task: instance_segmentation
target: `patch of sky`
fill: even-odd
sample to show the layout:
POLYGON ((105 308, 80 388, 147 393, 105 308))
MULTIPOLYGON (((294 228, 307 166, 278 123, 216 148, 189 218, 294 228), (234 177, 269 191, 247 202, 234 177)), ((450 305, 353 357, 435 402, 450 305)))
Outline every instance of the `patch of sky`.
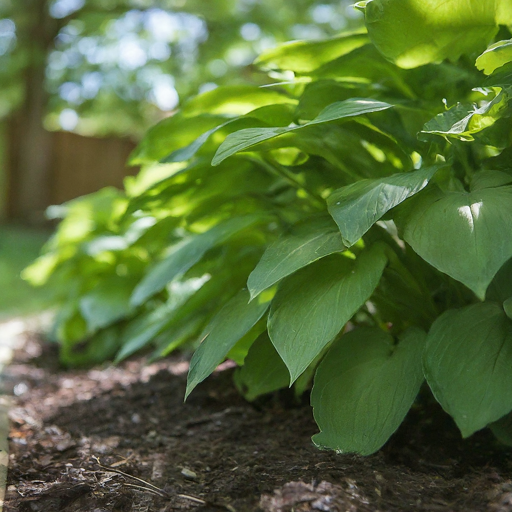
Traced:
POLYGON ((59 94, 62 99, 69 103, 78 105, 78 104, 82 103, 81 88, 79 84, 72 82, 64 82, 59 88, 59 94))
POLYGON ((83 98, 87 99, 91 99, 95 97, 98 93, 100 89, 103 82, 103 74, 97 71, 91 71, 93 72, 88 72, 83 75, 81 81, 81 94, 83 98))
POLYGON ((198 93, 201 94, 215 89, 219 86, 216 83, 212 82, 208 82, 203 84, 199 87, 199 89, 198 93))
POLYGON ((310 24, 296 24, 291 27, 291 34, 293 39, 304 40, 313 40, 322 39, 325 35, 324 31, 320 27, 316 25, 310 24))
POLYGON ((179 97, 174 85, 174 78, 169 75, 162 74, 155 78, 152 88, 148 95, 149 101, 154 104, 163 111, 170 111, 176 108, 179 102, 179 97))
POLYGON ((59 124, 63 130, 70 131, 74 129, 77 125, 79 121, 79 116, 75 110, 68 108, 64 108, 61 112, 59 116, 59 124))
POLYGON ((13 49, 16 41, 16 27, 14 22, 11 19, 5 18, 0 20, 0 56, 4 55, 13 49))
POLYGON ((63 18, 77 11, 82 8, 85 4, 85 0, 55 0, 50 6, 50 15, 53 17, 58 19, 63 18))
POLYGON ((241 26, 240 31, 241 36, 247 41, 254 41, 260 38, 262 34, 261 28, 257 24, 253 23, 246 23, 241 26))
MULTIPOLYGON (((147 10, 132 9, 119 18, 109 22, 103 30, 94 35, 82 37, 83 25, 73 21, 61 30, 57 39, 56 48, 48 57, 47 75, 50 89, 58 90, 61 97, 71 107, 94 98, 101 92, 112 92, 127 100, 139 100, 146 99, 165 111, 174 110, 179 100, 173 77, 165 73, 156 63, 168 60, 175 49, 177 62, 182 66, 194 65, 198 44, 208 38, 208 34, 205 22, 196 16, 185 13, 171 13, 149 6, 147 10)), ((218 76, 227 71, 227 64, 220 60, 216 65, 218 76)), ((253 59, 252 55, 237 55, 234 61, 248 63, 253 59)))
POLYGON ((220 59, 214 59, 207 64, 207 68, 210 74, 215 77, 221 77, 225 75, 229 68, 227 64, 224 60, 220 59))

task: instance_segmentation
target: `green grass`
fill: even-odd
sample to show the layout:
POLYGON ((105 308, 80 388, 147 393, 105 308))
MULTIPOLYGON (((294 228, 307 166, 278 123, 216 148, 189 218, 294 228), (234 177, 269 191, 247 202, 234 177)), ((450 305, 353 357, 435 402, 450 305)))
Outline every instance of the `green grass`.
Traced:
POLYGON ((21 279, 20 271, 37 257, 42 246, 49 236, 49 232, 10 226, 0 226, 0 320, 14 316, 34 313, 48 306, 48 302, 45 298, 46 292, 40 289, 35 289, 21 279))

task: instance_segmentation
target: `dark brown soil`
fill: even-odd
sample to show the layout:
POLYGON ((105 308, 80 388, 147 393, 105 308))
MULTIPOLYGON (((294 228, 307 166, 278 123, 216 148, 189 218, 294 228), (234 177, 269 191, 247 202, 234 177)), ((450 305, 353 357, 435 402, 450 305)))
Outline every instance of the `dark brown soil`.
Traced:
POLYGON ((347 512, 424 511, 499 512, 512 511, 512 453, 498 446, 486 431, 463 441, 450 419, 436 405, 416 405, 400 429, 380 452, 367 458, 317 451, 309 439, 317 431, 308 404, 296 405, 286 393, 276 394, 254 405, 247 403, 237 395, 231 383, 232 369, 219 371, 193 393, 187 402, 183 403, 187 362, 179 357, 147 365, 142 357, 118 366, 76 371, 58 369, 56 350, 33 339, 17 356, 4 375, 4 386, 17 394, 11 412, 10 463, 5 511, 92 511, 163 511, 180 510, 213 511, 330 511, 347 512))

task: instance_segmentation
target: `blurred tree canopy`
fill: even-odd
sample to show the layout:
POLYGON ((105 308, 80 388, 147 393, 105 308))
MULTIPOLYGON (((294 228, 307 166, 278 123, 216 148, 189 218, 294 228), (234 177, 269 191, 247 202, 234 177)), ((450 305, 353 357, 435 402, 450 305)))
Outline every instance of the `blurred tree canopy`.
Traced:
POLYGON ((360 23, 357 13, 346 0, 268 0, 0 0, 0 120, 6 123, 8 162, 10 181, 10 217, 26 219, 28 212, 44 209, 51 162, 51 130, 65 129, 88 135, 140 135, 149 125, 176 108, 181 99, 224 83, 260 83, 263 78, 250 65, 256 54, 286 39, 313 39, 328 36, 360 23))

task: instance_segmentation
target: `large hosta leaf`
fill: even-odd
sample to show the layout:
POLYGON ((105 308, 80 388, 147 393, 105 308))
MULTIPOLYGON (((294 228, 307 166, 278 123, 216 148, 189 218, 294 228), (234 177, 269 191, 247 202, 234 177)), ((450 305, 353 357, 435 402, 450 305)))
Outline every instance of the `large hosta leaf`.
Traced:
POLYGON ((264 69, 277 69, 291 71, 298 73, 307 73, 312 71, 320 66, 352 51, 353 50, 368 43, 369 39, 366 33, 343 34, 343 35, 320 41, 295 41, 279 45, 278 47, 266 51, 258 57, 255 63, 264 69))
POLYGON ((269 219, 268 217, 254 214, 230 219, 201 234, 190 237, 177 246, 167 257, 154 266, 136 287, 131 298, 132 305, 138 306, 151 296, 160 291, 174 278, 182 275, 201 259, 206 252, 213 247, 224 242, 237 233, 255 224, 269 219))
POLYGON ((242 290, 222 308, 206 327, 201 337, 203 341, 192 357, 187 381, 186 398, 197 385, 209 376, 224 359, 228 353, 235 345, 260 319, 265 313, 270 303, 270 297, 262 295, 249 303, 249 295, 246 290, 242 290))
POLYGON ((336 102, 328 106, 314 119, 300 126, 261 128, 250 128, 241 130, 229 135, 219 148, 212 161, 212 165, 217 165, 230 156, 239 152, 247 150, 259 143, 266 141, 287 133, 299 130, 311 126, 354 117, 373 112, 381 111, 393 107, 390 104, 376 100, 360 98, 352 98, 347 100, 336 102))
POLYGON ((512 446, 512 412, 497 421, 489 425, 490 429, 499 441, 509 446, 512 446))
POLYGON ((328 256, 310 265, 283 281, 272 303, 268 324, 269 335, 278 352, 290 371, 291 382, 294 382, 326 345, 333 340, 343 327, 372 294, 379 281, 387 261, 381 246, 377 245, 365 251, 353 260, 341 254, 328 256))
POLYGON ((510 7, 510 0, 372 0, 366 3, 365 15, 369 36, 378 49, 389 59, 404 68, 411 68, 432 62, 439 62, 445 59, 456 60, 460 55, 482 51, 498 31, 498 24, 506 24, 510 22, 510 15, 507 11, 510 7))
POLYGON ((342 242, 340 233, 335 223, 327 217, 313 219, 295 227, 292 233, 284 235, 268 247, 258 264, 249 277, 247 285, 252 299, 260 293, 280 280, 301 268, 323 257, 333 253, 343 251, 345 247, 342 242))
POLYGON ((368 455, 378 450, 398 428, 414 401, 423 380, 421 357, 424 347, 425 333, 418 329, 411 329, 404 334, 397 345, 390 335, 377 328, 359 328, 345 335, 333 345, 321 363, 317 371, 311 397, 315 419, 321 431, 312 438, 317 446, 334 450, 340 453, 353 452, 368 455))
POLYGON ((444 313, 433 325, 429 333, 424 358, 425 375, 435 397, 446 411, 453 417, 465 438, 490 423, 498 420, 512 410, 512 323, 497 303, 482 303, 444 313))
POLYGON ((412 200, 414 203, 403 218, 399 220, 404 238, 421 257, 439 270, 462 282, 478 295, 482 299, 490 282, 501 267, 512 255, 512 186, 501 187, 480 189, 469 192, 443 192, 438 189, 433 189, 412 200))
POLYGON ((328 206, 329 212, 339 226, 344 243, 349 247, 356 242, 388 211, 424 188, 432 177, 439 167, 434 166, 411 172, 396 174, 385 178, 360 180, 352 184, 334 191, 328 198, 328 206))

